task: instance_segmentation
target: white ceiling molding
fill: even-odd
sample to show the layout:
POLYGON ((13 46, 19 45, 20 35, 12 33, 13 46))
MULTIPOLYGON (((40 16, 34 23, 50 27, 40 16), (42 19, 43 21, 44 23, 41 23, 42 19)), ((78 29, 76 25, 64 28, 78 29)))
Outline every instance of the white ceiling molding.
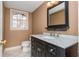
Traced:
POLYGON ((5 1, 4 3, 5 7, 10 8, 21 10, 22 10, 26 11, 31 12, 35 11, 38 7, 44 3, 44 1, 5 1))

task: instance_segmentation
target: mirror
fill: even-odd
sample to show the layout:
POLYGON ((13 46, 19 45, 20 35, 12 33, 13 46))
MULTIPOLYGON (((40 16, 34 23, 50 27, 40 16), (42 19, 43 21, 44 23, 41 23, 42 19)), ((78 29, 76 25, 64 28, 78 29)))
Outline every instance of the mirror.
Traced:
POLYGON ((66 1, 62 2, 60 2, 56 5, 50 8, 49 7, 47 12, 48 12, 47 16, 48 14, 47 23, 48 28, 58 29, 59 28, 64 28, 68 26, 68 2, 66 1))
POLYGON ((65 22, 64 17, 65 13, 64 15, 65 9, 65 5, 66 4, 62 3, 61 4, 49 10, 49 25, 53 25, 64 24, 65 22))

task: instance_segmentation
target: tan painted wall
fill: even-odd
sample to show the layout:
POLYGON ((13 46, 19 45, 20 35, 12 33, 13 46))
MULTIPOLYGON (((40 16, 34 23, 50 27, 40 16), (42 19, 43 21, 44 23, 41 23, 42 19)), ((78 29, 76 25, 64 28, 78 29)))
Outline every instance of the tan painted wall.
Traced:
POLYGON ((5 9, 5 21, 4 19, 5 23, 5 40, 7 40, 7 42, 5 46, 6 47, 11 47, 16 46, 20 44, 21 44, 22 41, 27 40, 28 40, 29 35, 33 32, 31 31, 32 29, 31 24, 32 26, 32 17, 30 12, 29 15, 29 28, 30 26, 29 30, 14 30, 16 31, 10 30, 10 9, 6 8, 5 9))
POLYGON ((64 10, 60 10, 62 11, 59 11, 55 13, 50 15, 50 23, 48 24, 53 25, 64 24, 65 23, 64 16, 64 10))
POLYGON ((47 24, 47 13, 46 9, 47 11, 46 3, 45 3, 36 10, 32 13, 32 21, 33 19, 32 23, 33 27, 32 28, 32 34, 39 34, 45 31, 46 31, 45 28, 47 24))
MULTIPOLYGON (((37 10, 32 13, 33 23, 32 21, 33 25, 33 31, 32 29, 33 34, 38 34, 43 32, 47 32, 46 31, 45 27, 47 26, 47 4, 45 2, 44 4, 40 6, 37 10)), ((74 35, 78 35, 78 5, 77 7, 78 3, 77 1, 72 1, 70 2, 69 3, 69 24, 70 28, 66 31, 60 31, 62 32, 58 31, 57 30, 58 33, 67 34, 74 35)), ((49 31, 48 30, 48 32, 49 32, 49 31)), ((53 31, 52 30, 52 32, 53 32, 53 31)))

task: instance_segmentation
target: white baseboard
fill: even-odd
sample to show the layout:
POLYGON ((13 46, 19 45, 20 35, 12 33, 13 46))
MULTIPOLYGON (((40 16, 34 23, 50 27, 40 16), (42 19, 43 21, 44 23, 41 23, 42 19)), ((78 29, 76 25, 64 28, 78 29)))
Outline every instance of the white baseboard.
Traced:
POLYGON ((6 48, 5 47, 5 51, 11 50, 19 48, 21 48, 20 44, 19 46, 12 47, 6 48))

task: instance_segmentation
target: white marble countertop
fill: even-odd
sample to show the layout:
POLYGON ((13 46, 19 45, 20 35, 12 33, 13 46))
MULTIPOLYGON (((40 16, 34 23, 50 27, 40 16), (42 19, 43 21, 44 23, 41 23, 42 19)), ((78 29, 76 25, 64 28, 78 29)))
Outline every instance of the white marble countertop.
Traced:
POLYGON ((39 39, 44 41, 55 45, 65 49, 77 43, 78 41, 78 37, 77 36, 67 35, 63 35, 59 37, 50 36, 40 35, 30 35, 37 38, 39 38, 39 39))

